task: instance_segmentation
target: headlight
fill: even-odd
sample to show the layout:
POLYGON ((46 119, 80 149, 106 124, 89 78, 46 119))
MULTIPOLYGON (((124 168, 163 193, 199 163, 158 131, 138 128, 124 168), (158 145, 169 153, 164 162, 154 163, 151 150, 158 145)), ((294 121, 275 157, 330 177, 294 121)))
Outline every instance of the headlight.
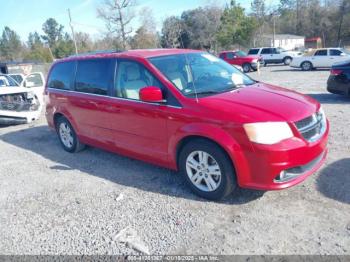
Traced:
POLYGON ((289 126, 286 122, 263 122, 261 123, 254 123, 244 124, 243 126, 250 141, 261 144, 266 144, 270 145, 275 144, 285 139, 291 138, 294 136, 292 131, 289 126))
POLYGON ((258 61, 258 59, 254 59, 253 58, 252 63, 257 63, 258 61))
POLYGON ((26 95, 27 99, 34 99, 35 97, 35 93, 33 92, 28 92, 26 95))

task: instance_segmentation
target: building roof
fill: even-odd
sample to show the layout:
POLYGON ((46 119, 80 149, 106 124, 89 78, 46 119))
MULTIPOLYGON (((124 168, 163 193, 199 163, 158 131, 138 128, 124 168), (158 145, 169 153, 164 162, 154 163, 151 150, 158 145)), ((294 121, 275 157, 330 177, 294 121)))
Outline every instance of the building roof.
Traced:
POLYGON ((305 41, 308 42, 318 41, 321 40, 321 37, 313 37, 311 38, 306 38, 305 41))
MULTIPOLYGON (((289 39, 303 39, 306 37, 302 36, 295 35, 289 34, 276 34, 275 37, 276 40, 289 39)), ((271 38, 272 40, 273 36, 272 34, 266 34, 268 35, 263 35, 264 38, 271 38)))

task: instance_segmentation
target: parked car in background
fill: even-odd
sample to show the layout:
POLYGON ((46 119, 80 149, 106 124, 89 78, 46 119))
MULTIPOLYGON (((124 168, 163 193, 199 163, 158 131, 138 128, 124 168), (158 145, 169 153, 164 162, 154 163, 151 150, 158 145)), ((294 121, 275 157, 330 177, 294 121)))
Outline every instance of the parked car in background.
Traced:
POLYGON ((219 53, 219 57, 228 63, 232 65, 237 65, 242 67, 243 68, 243 72, 247 73, 251 71, 251 70, 255 71, 258 70, 259 66, 262 61, 262 57, 255 55, 246 55, 248 54, 242 51, 223 51, 219 53))
POLYGON ((46 107, 46 115, 49 126, 55 130, 64 150, 72 153, 84 149, 84 143, 176 170, 183 174, 188 185, 199 196, 214 200, 220 199, 229 194, 239 186, 247 188, 266 190, 279 190, 298 184, 320 168, 326 157, 329 125, 320 103, 310 97, 285 89, 255 81, 219 58, 201 51, 181 49, 134 50, 117 53, 93 54, 68 58, 54 63, 49 74, 46 90, 48 97, 46 107))
POLYGON ((333 64, 332 68, 331 69, 327 84, 327 90, 331 93, 340 94, 350 96, 350 59, 344 62, 333 64))
POLYGON ((23 84, 20 84, 9 75, 0 74, 0 124, 4 125, 11 124, 22 124, 31 122, 39 118, 43 105, 43 98, 44 86, 45 84, 43 75, 40 73, 33 73, 24 78, 23 84))
POLYGON ((302 53, 297 51, 287 51, 281 48, 269 47, 263 47, 261 48, 251 48, 248 53, 248 55, 254 55, 261 56, 265 65, 272 64, 277 64, 284 63, 285 65, 289 65, 294 58, 302 55, 302 53))
POLYGON ((322 49, 317 49, 310 52, 301 57, 296 58, 295 57, 290 65, 291 67, 300 68, 304 71, 307 71, 319 68, 330 68, 335 63, 342 62, 346 61, 350 59, 350 51, 340 48, 324 48, 322 49))

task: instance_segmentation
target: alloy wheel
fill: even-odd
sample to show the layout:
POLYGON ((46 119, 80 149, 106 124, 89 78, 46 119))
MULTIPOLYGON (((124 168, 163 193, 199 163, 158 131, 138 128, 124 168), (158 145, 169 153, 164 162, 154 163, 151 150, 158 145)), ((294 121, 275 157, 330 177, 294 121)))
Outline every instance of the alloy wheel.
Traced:
POLYGON ((216 190, 220 186, 222 175, 220 167, 216 160, 209 154, 203 151, 195 151, 188 155, 186 162, 186 169, 187 175, 194 186, 196 186, 199 190, 207 192, 211 192, 216 190))
POLYGON ((72 131, 68 124, 63 122, 59 126, 59 132, 60 138, 63 144, 68 148, 72 148, 74 143, 74 139, 72 131))

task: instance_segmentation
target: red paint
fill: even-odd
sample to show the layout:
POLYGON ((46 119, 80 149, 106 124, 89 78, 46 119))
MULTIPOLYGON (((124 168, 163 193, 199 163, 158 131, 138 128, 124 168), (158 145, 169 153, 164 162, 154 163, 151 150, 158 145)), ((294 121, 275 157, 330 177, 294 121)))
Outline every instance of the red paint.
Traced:
POLYGON ((256 62, 257 60, 261 61, 261 57, 259 56, 254 55, 240 56, 232 56, 234 55, 236 51, 224 51, 219 53, 219 57, 228 63, 233 65, 237 65, 242 66, 245 64, 251 64, 255 61, 256 62))
POLYGON ((330 74, 333 75, 338 76, 336 75, 340 75, 344 72, 340 69, 331 69, 330 74))
POLYGON ((161 102, 163 99, 163 97, 161 89, 157 87, 151 86, 143 88, 140 91, 140 100, 147 102, 161 102))
MULTIPOLYGON (((178 101, 181 106, 170 106, 118 98, 64 91, 52 89, 47 89, 47 110, 46 115, 49 126, 54 127, 54 116, 58 113, 64 115, 71 123, 80 139, 84 143, 172 169, 177 169, 177 150, 183 139, 193 136, 204 137, 214 141, 224 149, 231 159, 236 170, 238 183, 241 187, 266 190, 274 190, 286 188, 299 183, 320 168, 324 159, 312 170, 300 177, 290 182, 276 184, 272 180, 283 170, 308 163, 327 149, 329 126, 327 121, 327 132, 317 141, 312 143, 305 140, 298 131, 294 123, 315 113, 320 108, 320 104, 314 99, 292 91, 262 83, 228 92, 196 99, 186 97, 149 62, 147 58, 156 56, 178 54, 189 52, 198 52, 190 50, 165 49, 148 51, 144 50, 70 58, 56 62, 59 63, 74 59, 101 58, 105 57, 130 59, 143 64, 172 94, 178 101), (273 145, 261 145, 250 142, 243 128, 243 123, 278 121, 288 122, 295 136, 273 145)), ((141 91, 141 98, 146 101, 155 101, 163 97, 159 93, 158 88, 148 87, 141 91)))

